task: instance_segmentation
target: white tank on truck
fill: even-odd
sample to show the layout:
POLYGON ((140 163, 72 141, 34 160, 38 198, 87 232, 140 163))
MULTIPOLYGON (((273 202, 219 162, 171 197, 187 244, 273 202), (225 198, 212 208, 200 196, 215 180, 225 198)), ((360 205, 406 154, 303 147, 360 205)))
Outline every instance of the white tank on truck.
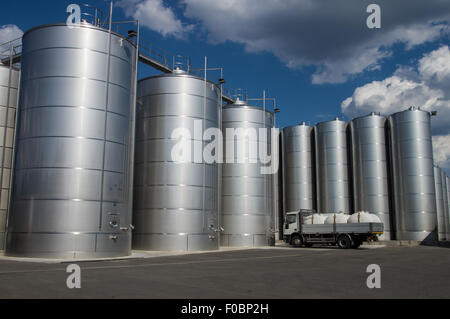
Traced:
POLYGON ((314 215, 305 216, 303 219, 303 223, 306 224, 324 224, 327 217, 321 214, 312 214, 314 215))
POLYGON ((365 211, 360 211, 358 212, 353 214, 349 217, 347 222, 350 223, 379 223, 381 222, 380 218, 376 215, 365 211))
POLYGON ((340 213, 337 214, 333 214, 328 216, 325 221, 325 224, 344 223, 347 223, 348 220, 350 216, 351 215, 340 213))

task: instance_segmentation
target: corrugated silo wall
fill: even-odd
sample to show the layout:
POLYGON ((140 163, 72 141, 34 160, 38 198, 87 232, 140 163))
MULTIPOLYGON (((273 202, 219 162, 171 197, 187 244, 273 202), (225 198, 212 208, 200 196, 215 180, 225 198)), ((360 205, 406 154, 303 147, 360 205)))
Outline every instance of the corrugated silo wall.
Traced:
POLYGON ((16 120, 16 111, 18 96, 19 80, 20 72, 14 68, 10 68, 6 66, 0 65, 0 161, 1 165, 0 180, 0 186, 1 190, 0 197, 0 250, 4 250, 5 242, 4 242, 9 205, 10 187, 12 172, 11 172, 13 161, 13 152, 16 120))
POLYGON ((396 239, 403 240, 433 241, 437 239, 436 227, 437 223, 436 202, 432 146, 430 125, 430 113, 416 108, 412 107, 408 110, 396 113, 389 116, 390 143, 391 151, 393 195, 395 208, 394 213, 396 229, 396 239))
POLYGON ((21 83, 11 209, 9 215, 6 254, 15 256, 57 258, 102 257, 125 256, 131 254, 131 217, 132 167, 134 140, 134 122, 136 70, 136 48, 134 43, 106 30, 86 24, 70 30, 65 23, 37 27, 26 32, 23 39, 21 83))

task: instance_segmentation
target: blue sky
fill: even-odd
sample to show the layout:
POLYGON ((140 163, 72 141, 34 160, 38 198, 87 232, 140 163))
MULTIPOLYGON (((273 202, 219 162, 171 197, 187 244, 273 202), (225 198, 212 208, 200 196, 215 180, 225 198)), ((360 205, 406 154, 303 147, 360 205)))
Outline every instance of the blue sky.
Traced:
MULTIPOLYGON (((264 88, 268 96, 276 98, 281 110, 276 122, 282 127, 306 121, 312 124, 339 116, 347 119, 367 113, 371 108, 373 98, 365 96, 375 91, 373 84, 399 74, 401 87, 410 82, 418 84, 416 90, 429 88, 429 100, 406 99, 397 97, 392 101, 385 101, 389 106, 380 109, 377 104, 373 110, 387 114, 405 108, 414 101, 428 105, 432 108, 437 89, 444 90, 449 87, 420 86, 424 82, 418 66, 429 62, 420 59, 449 44, 450 1, 434 0, 430 1, 406 0, 389 1, 339 0, 334 1, 286 0, 282 1, 270 0, 226 0, 220 1, 192 0, 167 1, 157 0, 121 0, 114 9, 114 20, 137 18, 144 24, 143 35, 146 40, 171 52, 191 57, 194 68, 202 66, 204 56, 208 56, 208 66, 213 67, 223 67, 228 88, 242 88, 248 90, 249 97, 261 97, 264 88), (382 29, 368 29, 366 25, 367 5, 374 2, 380 4, 382 29), (344 113, 340 103, 352 96, 349 106, 344 113), (353 95, 358 87, 364 93, 362 98, 353 95)), ((66 6, 74 1, 59 0, 55 1, 12 1, 3 3, 0 13, 0 25, 16 25, 23 31, 38 25, 66 20, 66 6)), ((444 93, 438 97, 445 102, 438 107, 441 116, 432 133, 438 136, 449 136, 450 105, 448 95, 444 93)), ((103 0, 87 1, 99 7, 107 15, 108 3, 103 0)), ((139 78, 157 72, 147 67, 140 67, 139 78)), ((449 151, 442 155, 442 167, 450 166, 450 146, 449 151)), ((209 78, 216 81, 219 77, 218 73, 210 73, 209 78)), ((447 145, 449 140, 445 139, 441 144, 447 145)), ((445 80, 450 80, 450 75, 444 75, 445 80)))
MULTIPOLYGON (((262 91, 266 90, 268 96, 276 98, 282 110, 277 119, 280 126, 294 125, 303 121, 315 122, 330 119, 336 116, 342 116, 340 109, 340 103, 353 92, 354 87, 364 82, 347 83, 340 85, 312 85, 310 79, 312 71, 307 67, 300 70, 289 69, 272 54, 268 52, 246 53, 242 44, 229 42, 218 44, 211 44, 195 35, 185 39, 177 39, 171 36, 163 36, 157 32, 144 28, 143 37, 158 46, 176 54, 189 56, 192 61, 193 67, 202 67, 204 55, 208 57, 208 64, 212 67, 224 67, 224 77, 227 82, 226 86, 231 89, 241 88, 247 90, 250 97, 262 97, 262 91)), ((64 21, 67 16, 65 12, 67 5, 75 1, 20 1, 8 2, 5 9, 0 11, 0 18, 1 24, 15 24, 24 31, 35 26, 53 22, 64 21)), ((115 7, 114 14, 114 19, 127 19, 124 15, 122 9, 115 7)), ((155 73, 152 69, 142 66, 139 77, 155 73)), ((103 1, 88 1, 101 7, 106 15, 108 5, 103 1)), ((213 80, 219 78, 218 74, 212 72, 208 76, 213 80)))

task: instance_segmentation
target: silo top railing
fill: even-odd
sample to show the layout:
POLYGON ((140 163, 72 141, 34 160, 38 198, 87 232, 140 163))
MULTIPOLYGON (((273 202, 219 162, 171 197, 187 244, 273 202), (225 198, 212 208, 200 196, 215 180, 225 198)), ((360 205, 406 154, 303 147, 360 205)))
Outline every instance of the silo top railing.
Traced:
POLYGON ((22 44, 21 37, 16 39, 15 39, 2 44, 0 44, 0 64, 9 65, 10 65, 11 61, 13 65, 17 63, 20 62, 20 58, 22 50, 22 44))
POLYGON ((103 13, 101 10, 94 6, 89 4, 83 4, 77 4, 82 8, 87 10, 81 10, 81 16, 82 20, 87 22, 93 25, 101 27, 106 21, 101 22, 104 18, 103 13))

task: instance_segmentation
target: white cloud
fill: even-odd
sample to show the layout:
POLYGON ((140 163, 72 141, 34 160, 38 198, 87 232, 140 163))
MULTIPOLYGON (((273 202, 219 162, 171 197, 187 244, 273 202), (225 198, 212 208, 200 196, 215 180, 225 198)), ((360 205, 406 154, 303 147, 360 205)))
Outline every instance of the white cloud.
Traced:
POLYGON ((433 119, 433 132, 437 134, 450 132, 450 127, 447 122, 450 118, 450 98, 448 95, 448 90, 443 89, 450 86, 450 51, 448 46, 442 46, 442 47, 427 54, 418 61, 417 68, 400 67, 392 76, 380 81, 374 81, 364 85, 355 89, 352 96, 344 100, 341 105, 342 112, 348 116, 352 117, 367 114, 373 111, 387 115, 406 108, 410 106, 420 106, 426 110, 437 110, 439 116, 433 119))
POLYGON ((350 77, 368 71, 379 69, 383 60, 392 55, 392 45, 402 43, 408 51, 418 45, 435 40, 450 33, 450 2, 439 0, 410 0, 406 1, 378 0, 381 9, 382 29, 371 30, 366 27, 367 7, 372 1, 366 0, 225 0, 218 1, 204 0, 180 0, 172 2, 172 7, 167 6, 162 0, 121 0, 117 4, 124 9, 126 15, 140 20, 145 26, 166 36, 171 35, 180 38, 195 29, 194 24, 183 23, 181 17, 177 17, 175 7, 188 19, 195 22, 197 26, 196 31, 202 30, 206 33, 209 41, 216 43, 230 41, 243 44, 247 52, 271 52, 290 68, 299 68, 310 65, 317 67, 311 81, 316 84, 329 83, 343 83, 350 77))
POLYGON ((421 108, 428 110, 434 110, 439 107, 440 111, 444 111, 446 116, 450 116, 447 109, 450 105, 447 100, 443 103, 442 99, 444 94, 441 90, 429 88, 425 83, 416 81, 396 75, 394 75, 381 81, 374 81, 356 89, 352 96, 343 101, 341 105, 343 113, 349 116, 357 116, 363 114, 367 114, 373 111, 387 115, 406 108, 410 106, 421 106, 421 108))
POLYGON ((177 38, 182 38, 186 32, 192 30, 193 26, 183 24, 181 20, 177 18, 173 10, 164 4, 162 0, 122 0, 115 4, 124 9, 125 15, 139 20, 142 25, 165 36, 171 35, 177 38))
POLYGON ((372 1, 360 0, 337 0, 333 1, 319 0, 227 0, 220 1, 202 0, 182 0, 186 7, 185 16, 198 22, 207 34, 210 41, 215 42, 231 41, 243 44, 246 50, 250 52, 268 51, 275 55, 289 67, 294 68, 310 65, 318 67, 312 78, 313 83, 342 83, 352 76, 370 70, 378 69, 383 60, 391 55, 391 46, 402 42, 406 49, 440 38, 444 34, 449 34, 450 2, 438 0, 423 1, 419 0, 400 1, 384 0, 376 1, 381 7, 382 28, 378 30, 370 30, 366 27, 365 20, 367 16, 366 7, 372 1))
POLYGON ((0 26, 0 44, 2 44, 12 40, 19 38, 23 35, 23 31, 17 26, 15 25, 10 24, 6 25, 0 26))
POLYGON ((441 135, 433 136, 432 143, 433 141, 433 155, 435 163, 442 168, 446 170, 446 174, 450 176, 450 134, 445 135, 441 135))
MULTIPOLYGON (((2 45, 10 41, 15 40, 22 37, 23 33, 23 32, 18 26, 10 24, 6 25, 0 26, 0 55, 10 54, 9 53, 10 49, 8 45, 2 45)), ((19 45, 21 44, 21 40, 17 40, 19 41, 12 43, 15 45, 19 45)))
POLYGON ((443 46, 439 49, 434 51, 427 55, 419 61, 418 69, 421 76, 423 80, 431 86, 436 87, 443 89, 443 92, 450 96, 450 92, 447 90, 450 89, 450 51, 448 46, 443 46))
POLYGON ((367 48, 358 48, 359 54, 357 54, 351 59, 344 59, 336 61, 325 61, 312 76, 312 83, 316 84, 331 83, 342 83, 346 81, 349 76, 361 73, 366 70, 369 71, 379 69, 381 60, 391 55, 386 51, 381 51, 375 47, 369 47, 367 48))
POLYGON ((423 109, 431 111, 435 110, 439 113, 432 120, 432 129, 436 162, 450 174, 450 95, 448 91, 450 87, 450 51, 448 46, 444 46, 427 54, 418 61, 416 68, 410 67, 401 67, 391 76, 381 81, 374 81, 355 89, 352 96, 344 100, 341 104, 342 112, 350 117, 365 115, 373 111, 386 115, 405 109, 410 106, 419 106, 423 109))
POLYGON ((316 84, 329 83, 342 83, 346 81, 348 77, 354 75, 367 71, 379 69, 383 60, 391 55, 390 47, 396 43, 403 43, 408 51, 418 45, 436 40, 444 33, 448 33, 450 30, 448 26, 444 24, 433 25, 429 23, 406 26, 400 26, 391 31, 381 33, 373 38, 359 44, 355 44, 351 52, 347 57, 335 59, 325 60, 323 64, 324 68, 318 71, 313 75, 312 82, 316 84))

